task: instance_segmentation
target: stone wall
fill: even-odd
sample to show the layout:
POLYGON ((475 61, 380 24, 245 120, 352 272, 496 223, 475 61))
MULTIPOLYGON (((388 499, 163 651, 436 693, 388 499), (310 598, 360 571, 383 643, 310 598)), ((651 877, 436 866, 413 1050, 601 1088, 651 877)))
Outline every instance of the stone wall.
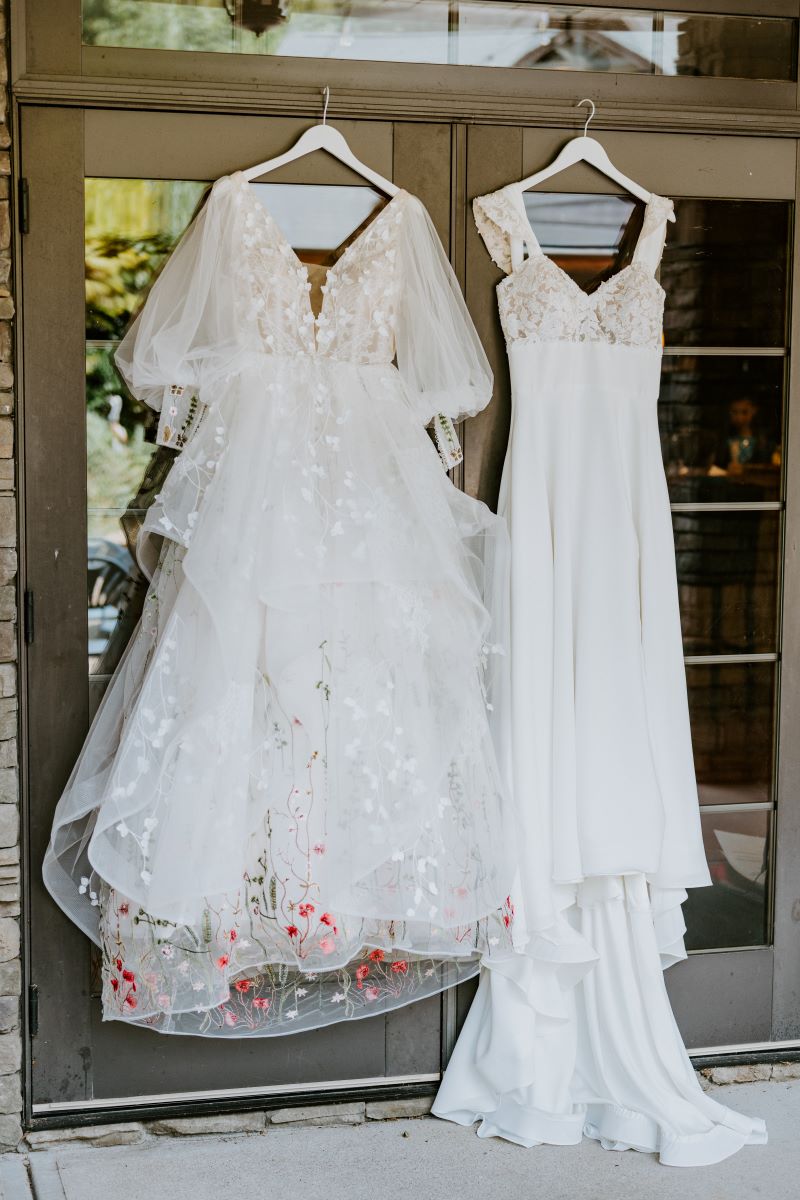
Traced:
POLYGON ((10 132, 8 78, 8 23, 7 4, 0 4, 0 184, 0 1149, 15 1146, 21 1137, 21 1115, 20 944, 20 866, 17 752, 17 635, 16 622, 17 518, 15 487, 14 438, 13 294, 10 198, 10 132))

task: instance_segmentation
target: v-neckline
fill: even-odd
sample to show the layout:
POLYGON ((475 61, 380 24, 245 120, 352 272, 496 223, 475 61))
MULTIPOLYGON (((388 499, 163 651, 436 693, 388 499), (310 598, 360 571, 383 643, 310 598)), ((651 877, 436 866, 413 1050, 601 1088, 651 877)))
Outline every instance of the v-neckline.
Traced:
MULTIPOLYGON (((566 279, 579 296, 590 305, 606 286, 619 279, 633 267, 636 261, 635 256, 642 238, 648 211, 657 198, 655 193, 651 193, 650 198, 644 203, 645 211, 642 225, 633 248, 631 261, 604 279, 592 292, 588 292, 551 256, 544 252, 533 228, 524 203, 523 193, 516 184, 510 184, 500 190, 507 195, 517 216, 524 222, 530 241, 528 245, 529 250, 535 247, 535 253, 530 255, 506 277, 510 279, 520 271, 527 268, 530 263, 542 260, 547 263, 562 277, 566 279)), ((657 279, 653 281, 659 286, 657 279)))

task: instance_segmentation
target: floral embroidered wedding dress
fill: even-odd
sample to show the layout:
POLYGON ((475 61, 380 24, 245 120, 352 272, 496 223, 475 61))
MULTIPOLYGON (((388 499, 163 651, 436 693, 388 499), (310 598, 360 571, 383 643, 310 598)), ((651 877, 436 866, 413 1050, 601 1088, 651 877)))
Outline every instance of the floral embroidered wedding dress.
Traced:
POLYGON ((510 690, 496 701, 493 715, 516 811, 520 871, 514 937, 517 953, 493 951, 434 1106, 436 1114, 530 1146, 540 1143, 573 1144, 588 1134, 608 1148, 658 1151, 664 1164, 698 1165, 722 1160, 746 1143, 766 1140, 763 1122, 733 1114, 702 1092, 682 1043, 664 986, 662 969, 684 957, 682 907, 687 888, 710 883, 702 843, 689 725, 671 520, 657 421, 664 291, 655 278, 672 201, 652 196, 631 262, 588 295, 542 251, 526 216, 522 192, 514 185, 474 201, 475 219, 494 261, 507 275, 498 285, 499 309, 508 349, 512 389, 512 425, 498 509, 509 521, 512 542, 510 690))
POLYGON ((452 420, 484 408, 492 392, 488 365, 440 243, 421 202, 401 190, 329 268, 315 317, 310 275, 241 173, 219 180, 163 271, 117 354, 118 365, 135 395, 161 411, 161 441, 184 447, 146 520, 145 533, 163 538, 161 555, 144 556, 152 581, 142 621, 109 688, 57 810, 43 876, 56 901, 103 949, 103 1015, 167 1032, 241 1036, 284 1033, 388 1010, 475 974, 481 954, 504 943, 511 923, 502 789, 487 724, 486 675, 498 649, 483 596, 507 563, 504 523, 452 486, 424 427, 437 416, 445 440, 452 420))

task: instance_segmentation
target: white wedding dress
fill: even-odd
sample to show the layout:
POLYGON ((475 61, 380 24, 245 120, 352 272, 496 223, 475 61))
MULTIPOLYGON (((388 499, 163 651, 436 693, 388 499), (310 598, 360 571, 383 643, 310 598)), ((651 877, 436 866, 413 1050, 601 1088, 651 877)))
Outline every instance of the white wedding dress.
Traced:
POLYGON ((103 1016, 170 1032, 234 1036, 285 1033, 386 1011, 477 973, 480 956, 510 937, 509 869, 501 782, 487 722, 486 680, 497 649, 483 593, 508 568, 505 523, 451 485, 424 426, 436 418, 445 444, 454 420, 482 409, 492 394, 488 365, 434 228, 420 201, 400 190, 329 269, 315 317, 309 273, 241 173, 220 179, 164 269, 116 357, 133 394, 161 411, 160 440, 183 449, 149 514, 144 558, 152 579, 142 621, 113 680, 56 812, 43 876, 56 901, 103 949, 103 1016))
POLYGON ((499 506, 510 524, 512 548, 510 691, 495 702, 495 733, 517 811, 520 872, 513 952, 492 953, 433 1108, 438 1115, 523 1144, 576 1144, 585 1133, 609 1148, 656 1151, 667 1165, 697 1165, 720 1161, 747 1143, 766 1141, 764 1123, 735 1114, 702 1093, 674 1021, 661 970, 684 956, 682 908, 686 888, 710 883, 703 850, 690 735, 669 501, 662 463, 657 418, 664 294, 656 278, 671 201, 652 196, 631 263, 587 295, 540 247, 527 218, 521 191, 514 185, 474 201, 475 220, 494 260, 507 274, 498 287, 498 303, 508 349, 513 399, 511 431, 499 506))

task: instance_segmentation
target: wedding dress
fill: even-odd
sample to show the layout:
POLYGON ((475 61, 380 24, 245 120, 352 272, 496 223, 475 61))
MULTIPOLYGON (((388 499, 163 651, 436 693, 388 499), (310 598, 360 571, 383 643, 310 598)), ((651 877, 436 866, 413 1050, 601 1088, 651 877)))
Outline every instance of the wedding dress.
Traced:
POLYGON ((507 565, 505 524, 450 483, 424 426, 436 418, 446 453, 453 421, 482 409, 492 394, 488 364, 429 216, 416 198, 401 190, 330 266, 315 316, 310 275, 241 173, 219 180, 157 281, 116 356, 133 394, 161 411, 160 441, 183 449, 145 521, 142 558, 152 579, 142 619, 108 690, 56 812, 43 875, 54 898, 103 950, 103 1016, 168 1032, 242 1036, 285 1033, 386 1011, 476 974, 481 954, 507 943, 511 924, 503 792, 487 720, 487 681, 497 651, 483 592, 507 565))
POLYGON ((703 850, 690 735, 669 501, 661 456, 657 419, 664 293, 655 277, 672 203, 653 195, 630 263, 588 295, 541 249, 526 215, 521 191, 513 185, 474 201, 475 222, 495 262, 507 275, 498 285, 499 309, 508 349, 512 390, 512 424, 498 508, 512 530, 510 689, 495 702, 494 717, 501 759, 516 801, 520 874, 513 952, 493 951, 434 1105, 435 1114, 529 1146, 544 1142, 572 1145, 588 1134, 609 1148, 658 1151, 663 1163, 692 1166, 721 1160, 747 1143, 766 1140, 764 1125, 725 1109, 701 1091, 674 1021, 661 970, 685 956, 681 907, 687 888, 710 883, 703 850))

